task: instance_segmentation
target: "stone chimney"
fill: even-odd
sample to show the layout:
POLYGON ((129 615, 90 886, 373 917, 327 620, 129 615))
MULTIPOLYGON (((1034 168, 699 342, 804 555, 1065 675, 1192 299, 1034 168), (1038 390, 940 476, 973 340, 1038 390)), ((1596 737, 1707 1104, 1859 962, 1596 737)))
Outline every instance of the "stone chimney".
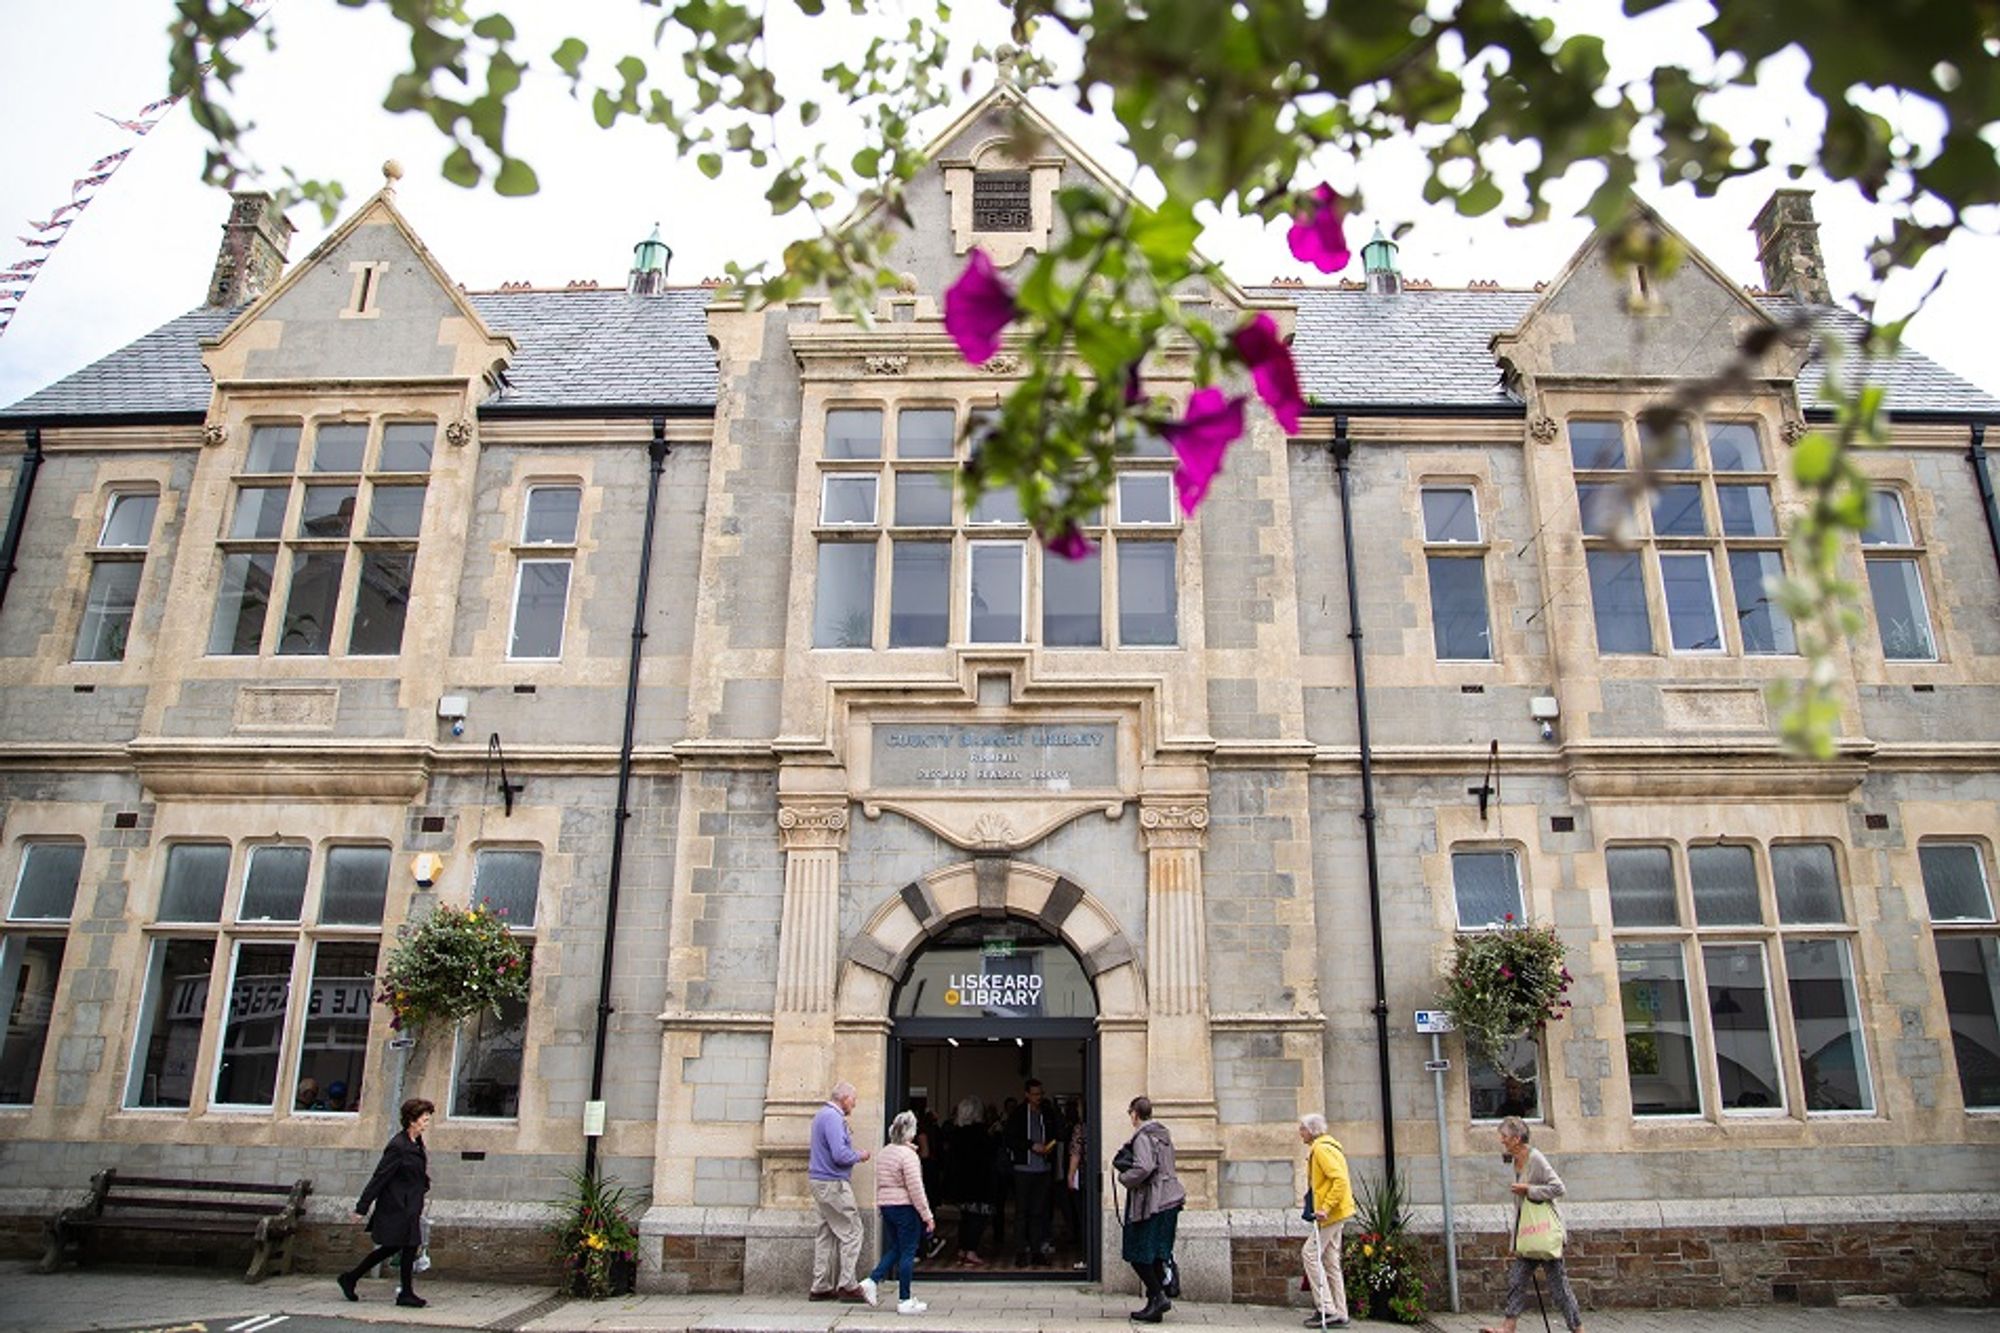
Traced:
POLYGON ((1758 255, 1767 291, 1787 294, 1808 304, 1829 305, 1833 303, 1818 240, 1811 192, 1803 189, 1779 189, 1770 197, 1751 226, 1758 242, 1758 255))
POLYGON ((232 191, 233 203, 213 272, 206 303, 211 307, 234 308, 250 303, 274 286, 282 274, 294 229, 268 192, 232 191))

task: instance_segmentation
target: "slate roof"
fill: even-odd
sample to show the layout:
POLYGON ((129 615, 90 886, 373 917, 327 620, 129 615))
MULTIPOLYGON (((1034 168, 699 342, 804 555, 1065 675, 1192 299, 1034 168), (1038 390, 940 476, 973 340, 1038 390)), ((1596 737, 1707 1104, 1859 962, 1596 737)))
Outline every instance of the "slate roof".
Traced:
MULTIPOLYGON (((655 297, 635 297, 620 289, 475 293, 469 298, 492 330, 515 337, 520 347, 507 371, 508 386, 482 406, 522 410, 633 406, 713 408, 717 379, 703 312, 711 296, 706 288, 674 289, 655 297)), ((239 311, 200 307, 1 411, 0 417, 91 417, 203 415, 209 406, 211 384, 200 358, 202 339, 221 333, 239 311)))
MULTIPOLYGON (((520 344, 504 390, 483 407, 528 412, 647 406, 712 409, 718 390, 703 312, 711 293, 692 287, 649 297, 633 297, 621 289, 518 291, 473 294, 471 301, 496 332, 511 334, 520 344)), ((1493 334, 1513 329, 1536 299, 1535 293, 1503 290, 1407 290, 1393 299, 1340 288, 1259 287, 1253 296, 1291 302, 1299 309, 1294 350, 1305 392, 1318 403, 1508 411, 1520 407, 1503 389, 1488 343, 1493 334)), ((211 386, 200 360, 200 339, 222 332, 236 312, 201 307, 0 412, 0 418, 201 416, 208 407, 211 386)), ((1906 347, 1890 374, 1891 412, 2000 416, 2000 400, 1906 347)), ((1859 317, 1838 307, 1820 310, 1851 342, 1862 326, 1859 317)), ((1801 401, 1812 410, 1822 370, 1816 358, 1800 376, 1801 401)), ((1795 315, 1799 305, 1788 297, 1763 297, 1761 302, 1780 320, 1795 315)))
MULTIPOLYGON (((1356 289, 1271 286, 1250 289, 1254 298, 1290 301, 1299 310, 1293 351, 1307 398, 1322 404, 1467 407, 1476 411, 1520 407, 1502 388, 1488 341, 1495 334, 1513 330, 1538 297, 1534 292, 1499 290, 1407 290, 1390 299, 1356 289)), ((2000 400, 1906 346, 1893 364, 1889 379, 1890 413, 2000 414, 2000 400)), ((1818 307, 1815 315, 1834 326, 1852 348, 1864 326, 1860 317, 1842 307, 1818 307)), ((1798 389, 1803 407, 1814 411, 1824 367, 1817 353, 1800 374, 1798 389)), ((1787 295, 1755 298, 1780 322, 1795 317, 1801 305, 1787 295)))

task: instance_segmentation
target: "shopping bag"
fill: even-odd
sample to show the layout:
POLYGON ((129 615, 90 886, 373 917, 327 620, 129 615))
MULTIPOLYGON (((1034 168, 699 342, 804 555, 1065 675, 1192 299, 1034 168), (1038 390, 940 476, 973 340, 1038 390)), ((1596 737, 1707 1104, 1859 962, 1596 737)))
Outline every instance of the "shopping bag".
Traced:
POLYGON ((432 1263, 428 1250, 431 1233, 431 1223, 427 1213, 420 1217, 419 1227, 420 1241, 417 1257, 413 1265, 413 1271, 417 1273, 429 1272, 432 1263))
POLYGON ((1514 1243, 1515 1254, 1525 1259, 1552 1260, 1561 1258, 1564 1239, 1564 1226, 1554 1205, 1548 1202, 1523 1201, 1518 1215, 1514 1243))

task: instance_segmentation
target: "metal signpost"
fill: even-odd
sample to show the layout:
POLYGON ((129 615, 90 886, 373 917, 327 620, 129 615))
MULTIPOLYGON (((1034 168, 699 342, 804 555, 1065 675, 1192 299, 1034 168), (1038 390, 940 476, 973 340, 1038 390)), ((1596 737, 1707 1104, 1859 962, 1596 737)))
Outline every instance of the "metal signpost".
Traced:
POLYGON ((1445 1075, 1451 1064, 1441 1053, 1440 1034, 1454 1030, 1449 1012, 1420 1010, 1415 1013, 1416 1031, 1430 1036, 1432 1056, 1424 1065, 1434 1076, 1441 1176, 1444 1234, 1450 1308, 1456 1314, 1461 1306, 1457 1267, 1450 1165, 1449 1133, 1446 1112, 1445 1075))

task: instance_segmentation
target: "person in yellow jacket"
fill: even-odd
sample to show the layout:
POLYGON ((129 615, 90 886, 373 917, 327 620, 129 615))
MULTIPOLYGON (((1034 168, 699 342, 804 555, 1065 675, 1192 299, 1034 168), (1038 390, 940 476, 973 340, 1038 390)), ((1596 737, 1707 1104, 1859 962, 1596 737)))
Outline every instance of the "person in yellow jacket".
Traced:
POLYGON ((1304 1269, 1314 1297, 1316 1311, 1304 1321, 1307 1327, 1322 1328, 1345 1327, 1349 1322, 1342 1269, 1342 1234, 1345 1221, 1356 1212, 1346 1159, 1340 1143, 1328 1132, 1327 1122, 1322 1115, 1310 1114, 1299 1120, 1299 1137, 1308 1147, 1308 1189, 1306 1207, 1314 1228, 1303 1249, 1304 1269))

